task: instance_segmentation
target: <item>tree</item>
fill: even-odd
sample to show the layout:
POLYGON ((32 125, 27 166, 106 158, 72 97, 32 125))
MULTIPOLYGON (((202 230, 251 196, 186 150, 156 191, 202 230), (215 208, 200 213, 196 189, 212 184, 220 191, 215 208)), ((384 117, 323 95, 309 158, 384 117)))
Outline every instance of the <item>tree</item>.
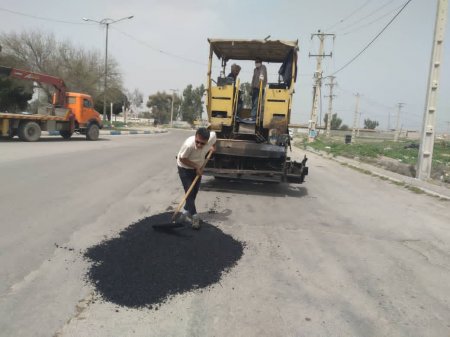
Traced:
POLYGON ((340 128, 340 130, 347 131, 349 130, 349 127, 345 124, 343 124, 340 128))
POLYGON ((13 113, 22 111, 26 110, 28 105, 27 101, 31 99, 32 95, 32 91, 30 89, 31 86, 28 88, 21 86, 15 81, 8 79, 4 79, 0 78, 0 112, 5 112, 7 111, 13 113))
POLYGON ((170 116, 172 99, 172 95, 168 94, 165 92, 159 92, 159 91, 155 94, 149 96, 146 106, 152 109, 152 116, 155 120, 155 124, 166 124, 170 120, 170 116))
POLYGON ((379 122, 374 120, 373 121, 369 119, 364 119, 364 129, 369 129, 374 130, 378 125, 379 127, 379 122))
MULTIPOLYGON (((96 103, 101 103, 102 107, 98 112, 103 112, 104 70, 104 59, 99 51, 88 51, 74 47, 70 41, 58 42, 52 34, 47 34, 38 30, 19 33, 4 33, 0 35, 0 43, 2 47, 2 60, 8 61, 1 64, 63 78, 67 87, 72 91, 90 94, 96 103)), ((117 63, 113 58, 109 56, 108 63, 108 89, 106 93, 107 104, 121 100, 122 88, 122 80, 117 63)), ((50 98, 53 90, 52 86, 41 85, 50 98)))
POLYGON ((133 111, 137 117, 138 109, 142 106, 143 102, 143 95, 136 87, 133 92, 128 92, 127 95, 127 100, 128 100, 132 113, 133 111))
MULTIPOLYGON (((335 130, 339 129, 342 123, 342 119, 337 117, 337 116, 336 112, 335 114, 332 114, 330 129, 335 130)), ((328 118, 328 114, 325 114, 324 118, 324 122, 326 126, 327 124, 328 118)))
POLYGON ((183 99, 181 104, 181 108, 182 120, 189 122, 191 124, 193 124, 194 120, 201 119, 203 112, 203 104, 202 100, 204 93, 205 89, 203 84, 198 87, 194 88, 191 83, 183 90, 183 99))

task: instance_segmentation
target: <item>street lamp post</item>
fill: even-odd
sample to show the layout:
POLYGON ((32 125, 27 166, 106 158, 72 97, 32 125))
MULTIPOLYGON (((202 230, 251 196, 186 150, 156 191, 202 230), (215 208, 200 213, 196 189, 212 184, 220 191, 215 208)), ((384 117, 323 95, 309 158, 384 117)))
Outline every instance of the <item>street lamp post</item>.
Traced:
MULTIPOLYGON (((129 19, 131 19, 135 16, 131 16, 123 17, 123 18, 115 20, 114 19, 106 18, 99 21, 87 18, 83 18, 84 21, 88 21, 97 23, 103 25, 105 25, 106 29, 105 50, 105 59, 104 80, 104 84, 103 107, 103 121, 106 121, 106 103, 107 81, 107 76, 108 72, 107 68, 108 64, 108 39, 109 25, 121 21, 129 19)), ((111 114, 111 125, 112 123, 112 112, 111 114)))

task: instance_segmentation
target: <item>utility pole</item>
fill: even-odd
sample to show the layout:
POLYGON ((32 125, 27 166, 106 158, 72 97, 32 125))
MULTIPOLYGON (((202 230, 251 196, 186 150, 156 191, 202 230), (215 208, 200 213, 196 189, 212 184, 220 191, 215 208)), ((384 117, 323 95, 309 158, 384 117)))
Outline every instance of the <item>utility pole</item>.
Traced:
POLYGON ((127 108, 126 110, 125 105, 126 104, 122 105, 122 109, 124 116, 124 126, 127 127, 127 108))
POLYGON ((332 57, 332 53, 328 54, 324 54, 324 41, 327 36, 333 36, 334 39, 336 34, 331 34, 323 33, 319 30, 317 34, 311 34, 311 41, 315 35, 318 37, 320 42, 319 50, 319 54, 313 54, 309 53, 309 57, 313 56, 317 58, 317 62, 316 69, 314 76, 313 94, 313 98, 311 114, 309 126, 308 142, 313 142, 316 137, 317 111, 321 95, 322 75, 322 59, 325 57, 332 57))
POLYGON ((362 114, 360 111, 358 115, 356 136, 357 137, 361 136, 360 135, 361 120, 361 116, 362 114))
POLYGON ((428 87, 421 135, 421 139, 418 158, 417 174, 416 177, 421 180, 430 178, 434 145, 436 121, 436 111, 437 97, 439 85, 439 77, 445 31, 448 12, 448 0, 438 0, 434 36, 428 82, 428 87))
POLYGON ((398 106, 397 115, 396 127, 395 129, 394 142, 397 142, 399 138, 400 134, 399 124, 400 122, 400 116, 401 110, 404 105, 404 103, 398 103, 397 106, 398 106))
POLYGON ((173 114, 174 104, 175 92, 179 90, 177 89, 170 89, 172 92, 172 99, 171 110, 171 114, 170 125, 172 129, 173 127, 173 114))
POLYGON ((359 112, 358 111, 359 107, 359 103, 360 95, 358 92, 355 96, 356 96, 356 103, 354 117, 352 133, 352 142, 356 141, 355 140, 356 134, 357 121, 359 112))
POLYGON ((110 115, 111 127, 113 126, 112 122, 113 124, 113 102, 111 102, 110 105, 110 115))
POLYGON ((330 83, 324 85, 329 86, 330 92, 331 93, 327 96, 324 96, 329 98, 329 102, 328 109, 326 131, 326 137, 330 137, 331 124, 332 116, 332 104, 333 98, 337 95, 333 95, 333 88, 336 83, 334 82, 335 76, 330 76, 329 79, 330 79, 330 83))
MULTIPOLYGON (((99 21, 87 18, 83 18, 84 21, 88 21, 97 23, 103 25, 105 25, 106 29, 105 50, 105 56, 104 77, 104 81, 103 104, 103 121, 107 121, 106 112, 107 108, 106 107, 107 84, 108 70, 108 39, 109 25, 112 24, 125 20, 131 19, 135 16, 131 16, 123 17, 123 18, 115 20, 108 18, 103 19, 99 21)), ((112 123, 112 117, 111 119, 111 125, 112 123)))
POLYGON ((387 131, 391 130, 390 129, 390 111, 388 111, 388 118, 387 127, 387 131))

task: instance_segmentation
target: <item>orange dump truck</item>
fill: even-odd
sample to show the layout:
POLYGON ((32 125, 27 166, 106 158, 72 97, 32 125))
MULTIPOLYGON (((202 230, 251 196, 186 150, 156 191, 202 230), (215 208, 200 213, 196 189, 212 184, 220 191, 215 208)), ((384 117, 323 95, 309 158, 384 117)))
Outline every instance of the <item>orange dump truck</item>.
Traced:
POLYGON ((13 68, 9 68, 0 66, 0 75, 4 75, 14 78, 33 81, 52 85, 56 89, 53 98, 52 106, 47 108, 43 113, 36 114, 24 113, 0 113, 0 136, 12 138, 17 135, 21 140, 30 142, 39 140, 42 131, 58 131, 63 138, 69 139, 74 132, 85 135, 87 140, 97 140, 99 137, 99 131, 102 127, 102 123, 100 115, 94 108, 92 97, 87 94, 68 92, 63 80, 56 77, 13 68))

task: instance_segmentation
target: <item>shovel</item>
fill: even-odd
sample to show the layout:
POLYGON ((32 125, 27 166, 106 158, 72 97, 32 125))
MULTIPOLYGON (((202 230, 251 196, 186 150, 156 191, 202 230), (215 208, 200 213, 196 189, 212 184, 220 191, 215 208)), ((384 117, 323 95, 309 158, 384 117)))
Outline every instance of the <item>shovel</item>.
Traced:
MULTIPOLYGON (((174 228, 183 227, 184 225, 183 223, 179 222, 176 221, 177 216, 179 213, 181 208, 192 191, 193 189, 200 177, 200 175, 197 175, 193 181, 189 188, 183 197, 177 208, 172 216, 171 222, 167 223, 159 224, 155 224, 151 226, 155 229, 170 229, 174 228)), ((213 150, 210 150, 208 154, 202 167, 202 169, 205 167, 212 154, 213 150)))

